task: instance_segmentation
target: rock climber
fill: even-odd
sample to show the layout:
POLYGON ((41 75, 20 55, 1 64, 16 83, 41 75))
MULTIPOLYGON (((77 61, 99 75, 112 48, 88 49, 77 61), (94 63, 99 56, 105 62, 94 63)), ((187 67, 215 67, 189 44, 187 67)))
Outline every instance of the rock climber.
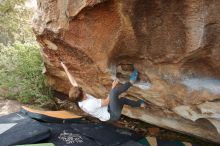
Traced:
POLYGON ((119 120, 120 116, 121 116, 121 112, 124 105, 128 105, 134 107, 139 107, 143 108, 147 107, 143 100, 134 101, 124 97, 119 98, 119 95, 129 89, 137 79, 138 74, 138 70, 134 69, 130 76, 130 80, 124 84, 117 86, 119 81, 118 80, 118 79, 114 80, 112 84, 112 88, 108 96, 104 99, 99 99, 92 96, 86 93, 80 88, 72 75, 71 75, 66 66, 62 61, 61 65, 66 73, 70 82, 74 88, 78 88, 78 92, 73 92, 72 93, 71 89, 69 95, 71 99, 75 95, 74 100, 79 103, 78 104, 81 109, 85 112, 94 117, 97 118, 102 121, 114 121, 119 120))

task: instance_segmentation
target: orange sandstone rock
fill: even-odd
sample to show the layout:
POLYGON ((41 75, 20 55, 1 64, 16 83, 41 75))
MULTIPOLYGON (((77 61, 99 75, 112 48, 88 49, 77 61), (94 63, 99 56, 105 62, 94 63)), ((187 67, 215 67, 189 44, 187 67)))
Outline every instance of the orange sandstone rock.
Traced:
POLYGON ((49 85, 53 87, 54 89, 68 94, 71 85, 58 61, 63 60, 78 83, 87 92, 99 98, 105 98, 111 88, 112 77, 117 76, 121 82, 128 80, 129 72, 133 67, 137 68, 140 75, 137 83, 128 91, 126 96, 133 98, 141 98, 150 104, 146 110, 140 109, 125 108, 123 112, 126 115, 135 118, 167 128, 175 129, 179 131, 192 134, 220 143, 220 136, 218 132, 220 125, 220 108, 216 109, 220 95, 220 1, 216 1, 204 0, 200 1, 190 0, 174 1, 154 0, 69 0, 64 1, 60 0, 38 0, 38 9, 33 19, 33 29, 36 35, 38 41, 42 47, 42 54, 45 64, 46 70, 45 74, 49 85), (202 119, 208 120, 212 122, 196 122, 202 119))

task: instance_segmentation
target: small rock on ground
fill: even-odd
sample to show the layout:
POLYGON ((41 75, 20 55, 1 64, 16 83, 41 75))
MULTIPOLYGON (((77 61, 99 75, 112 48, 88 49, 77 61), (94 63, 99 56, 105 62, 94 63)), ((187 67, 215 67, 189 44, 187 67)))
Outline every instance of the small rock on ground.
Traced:
POLYGON ((0 116, 6 115, 11 113, 19 111, 21 107, 21 105, 18 101, 14 100, 10 100, 4 99, 0 97, 0 116))

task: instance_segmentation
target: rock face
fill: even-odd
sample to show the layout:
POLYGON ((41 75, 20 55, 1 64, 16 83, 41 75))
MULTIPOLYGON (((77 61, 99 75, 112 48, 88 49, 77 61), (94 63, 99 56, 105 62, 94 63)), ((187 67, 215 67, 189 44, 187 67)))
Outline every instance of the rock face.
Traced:
POLYGON ((133 67, 137 68, 140 75, 137 83, 125 95, 134 99, 143 98, 148 104, 148 108, 145 110, 136 109, 128 107, 124 107, 123 114, 135 118, 163 127, 177 130, 186 133, 188 133, 220 143, 220 29, 220 1, 208 0, 173 0, 169 1, 161 0, 38 0, 38 10, 33 20, 33 28, 36 35, 37 39, 42 46, 42 54, 46 67, 45 76, 46 74, 48 84, 57 90, 67 94, 71 86, 63 70, 60 65, 59 60, 63 60, 78 83, 85 91, 99 98, 103 98, 107 96, 111 86, 112 79, 116 76, 120 79, 120 83, 126 81, 133 67))

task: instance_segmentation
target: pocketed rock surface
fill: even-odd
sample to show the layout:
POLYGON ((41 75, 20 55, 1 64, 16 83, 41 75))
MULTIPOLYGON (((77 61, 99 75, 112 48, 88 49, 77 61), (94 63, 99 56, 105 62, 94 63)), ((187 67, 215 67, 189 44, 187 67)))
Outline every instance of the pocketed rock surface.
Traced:
POLYGON ((60 64, 60 59, 64 62, 80 86, 88 93, 100 98, 105 98, 110 91, 112 79, 117 76, 121 83, 128 81, 130 73, 134 66, 139 72, 139 78, 135 85, 124 95, 133 99, 142 98, 148 105, 147 109, 131 108, 125 107, 122 113, 128 116, 134 118, 166 128, 198 136, 215 142, 220 143, 220 50, 220 1, 208 0, 203 0, 199 1, 193 0, 174 0, 170 1, 158 0, 68 0, 38 0, 38 8, 33 19, 33 29, 42 48, 41 51, 45 65, 45 73, 48 85, 58 91, 68 94, 69 90, 71 86, 60 64))

